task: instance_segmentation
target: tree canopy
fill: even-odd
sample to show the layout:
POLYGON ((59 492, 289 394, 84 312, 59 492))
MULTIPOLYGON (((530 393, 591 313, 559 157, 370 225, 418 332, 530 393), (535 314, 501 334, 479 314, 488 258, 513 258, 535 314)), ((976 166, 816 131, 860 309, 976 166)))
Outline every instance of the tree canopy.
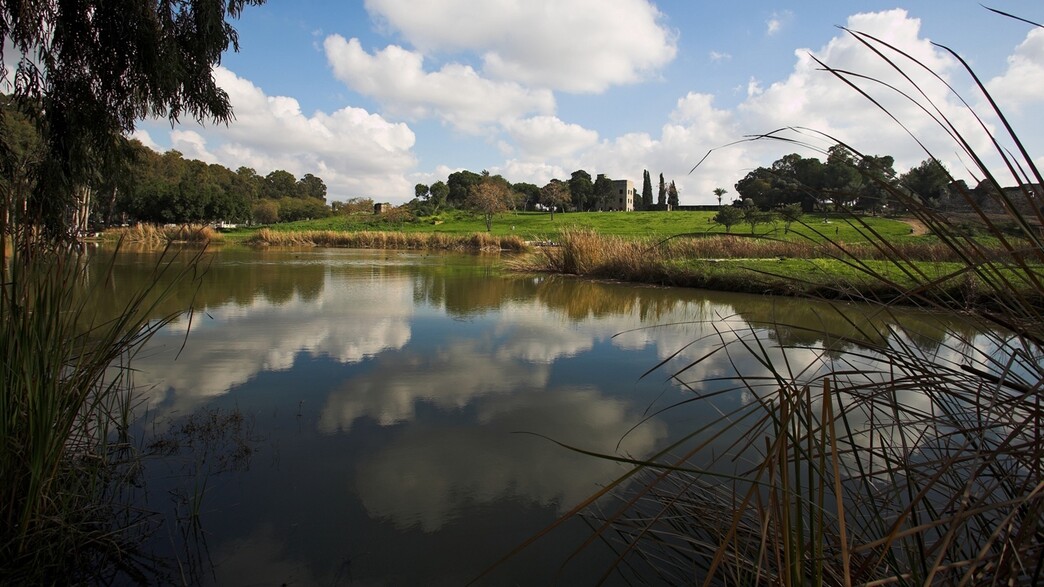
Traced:
POLYGON ((487 231, 491 231, 494 216, 509 209, 512 197, 512 191, 508 182, 499 176, 492 176, 486 175, 476 184, 471 186, 467 201, 468 207, 480 213, 484 219, 487 231))
POLYGON ((72 212, 84 206, 84 195, 99 185, 104 171, 116 168, 123 159, 124 136, 134 131, 136 120, 151 116, 166 117, 173 123, 186 114, 197 120, 230 121, 233 113, 227 94, 217 86, 212 73, 226 49, 238 50, 236 30, 225 20, 237 18, 246 5, 260 5, 264 0, 211 0, 143 2, 135 0, 31 1, 1 0, 0 15, 0 75, 12 78, 14 102, 41 129, 42 145, 34 184, 4 203, 8 209, 19 207, 53 239, 69 236, 72 212), (16 64, 11 72, 8 63, 16 64))

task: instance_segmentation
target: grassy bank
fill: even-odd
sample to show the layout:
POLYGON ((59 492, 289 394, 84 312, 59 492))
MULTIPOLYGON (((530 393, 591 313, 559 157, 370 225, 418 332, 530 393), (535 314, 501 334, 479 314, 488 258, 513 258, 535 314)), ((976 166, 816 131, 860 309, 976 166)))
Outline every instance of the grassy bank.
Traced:
MULTIPOLYGON (((968 272, 960 254, 944 244, 932 239, 878 245, 867 243, 849 245, 835 242, 794 242, 723 235, 697 238, 641 239, 605 236, 589 230, 573 230, 562 233, 557 247, 545 247, 506 262, 512 270, 563 273, 605 279, 751 293, 783 295, 811 295, 823 298, 883 302, 923 302, 925 295, 958 309, 991 303, 990 291, 983 280, 968 272), (921 287, 930 282, 931 288, 921 287)), ((1044 279, 1044 264, 1030 268, 1030 274, 1044 279)), ((1018 285, 1029 295, 1036 295, 1030 281, 1018 285)), ((991 254, 1006 257, 1004 250, 998 247, 991 254)))
MULTIPOLYGON (((509 212, 496 215, 490 234, 496 236, 518 236, 525 240, 557 240, 564 231, 586 229, 608 236, 665 238, 681 234, 725 234, 725 228, 712 222, 713 212, 672 211, 668 212, 582 212, 556 213, 553 219, 546 212, 509 212)), ((433 217, 392 219, 372 214, 343 215, 320 219, 272 225, 265 228, 275 232, 311 232, 315 231, 421 233, 463 236, 487 232, 481 217, 464 211, 452 211, 433 217)), ((756 227, 756 234, 784 240, 820 240, 824 237, 851 242, 865 242, 868 237, 853 228, 838 215, 816 215, 806 216, 807 229, 793 225, 788 233, 782 224, 761 224, 756 227)), ((890 239, 899 241, 913 238, 911 226, 900 220, 869 216, 865 222, 876 232, 890 239)), ((257 230, 245 228, 225 233, 229 240, 249 239, 257 230)), ((748 224, 731 227, 734 234, 751 234, 748 224)))

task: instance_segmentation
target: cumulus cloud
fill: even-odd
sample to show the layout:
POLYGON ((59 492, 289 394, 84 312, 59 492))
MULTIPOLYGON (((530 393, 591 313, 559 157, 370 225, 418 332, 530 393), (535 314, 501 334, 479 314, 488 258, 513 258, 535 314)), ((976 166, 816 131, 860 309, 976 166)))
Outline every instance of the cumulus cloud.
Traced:
POLYGON ((1025 107, 1039 104, 1044 101, 1039 90, 1044 86, 1044 30, 1035 28, 1031 30, 1025 39, 1008 59, 1006 72, 987 83, 987 88, 1003 107, 1009 107, 1020 113, 1025 107))
POLYGON ((579 150, 596 144, 598 140, 598 132, 586 129, 579 125, 566 123, 554 116, 537 116, 524 119, 512 121, 505 124, 505 129, 525 156, 540 160, 550 157, 560 157, 569 156, 579 150))
POLYGON ((598 0, 533 0, 526 2, 495 0, 478 3, 461 0, 435 0, 419 3, 408 0, 366 0, 366 8, 371 14, 423 52, 464 52, 481 54, 485 72, 494 77, 534 86, 574 92, 600 92, 611 86, 639 81, 670 62, 676 54, 675 34, 664 26, 662 14, 648 0, 619 0, 609 3, 598 0))
POLYGON ((334 34, 324 41, 324 49, 336 77, 356 91, 380 101, 389 114, 414 119, 435 116, 466 132, 480 133, 487 124, 516 119, 530 113, 551 113, 554 109, 554 98, 550 90, 533 90, 512 82, 497 82, 484 78, 470 66, 454 63, 446 65, 436 72, 425 72, 422 54, 391 45, 371 55, 363 49, 358 39, 347 39, 334 34))
MULTIPOLYGON (((275 169, 284 169, 299 177, 309 173, 321 177, 327 185, 329 200, 360 196, 384 197, 390 194, 412 194, 412 187, 404 176, 417 163, 412 151, 416 139, 413 131, 405 123, 393 123, 359 108, 348 107, 329 113, 319 111, 305 116, 296 99, 284 96, 269 96, 251 82, 221 66, 213 72, 218 85, 228 93, 236 118, 232 124, 203 127, 187 125, 169 133, 172 144, 190 157, 222 164, 234 169, 246 165, 264 174, 275 169)), ((144 130, 137 136, 151 136, 144 130)))

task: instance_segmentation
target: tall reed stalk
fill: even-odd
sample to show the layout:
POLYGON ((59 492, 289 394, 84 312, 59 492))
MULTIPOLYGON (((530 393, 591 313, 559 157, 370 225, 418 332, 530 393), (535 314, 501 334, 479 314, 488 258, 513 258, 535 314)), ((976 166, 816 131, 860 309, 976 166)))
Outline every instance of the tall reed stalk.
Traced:
POLYGON ((163 262, 155 268, 151 285, 133 294, 126 308, 114 315, 102 315, 96 310, 99 297, 110 295, 112 272, 99 272, 78 249, 42 242, 20 242, 5 261, 0 299, 0 502, 0 584, 50 584, 100 580, 106 573, 123 572, 141 578, 140 570, 127 549, 144 520, 114 499, 120 476, 133 473, 133 447, 126 435, 132 399, 127 377, 130 360, 143 343, 173 317, 157 312, 157 305, 175 281, 188 277, 195 264, 163 262))

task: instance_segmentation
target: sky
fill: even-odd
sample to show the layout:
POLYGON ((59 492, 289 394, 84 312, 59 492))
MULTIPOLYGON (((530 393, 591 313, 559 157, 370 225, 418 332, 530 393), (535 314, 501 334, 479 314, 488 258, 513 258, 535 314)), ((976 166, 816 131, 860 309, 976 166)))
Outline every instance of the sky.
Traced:
MULTIPOLYGON (((271 0, 259 7, 247 7, 233 25, 239 33, 239 52, 226 52, 213 75, 229 96, 237 118, 227 125, 141 120, 134 136, 159 152, 174 148, 186 156, 235 168, 247 166, 264 175, 275 169, 321 177, 328 187, 328 202, 362 196, 399 205, 413 198, 416 183, 429 185, 458 170, 483 171, 540 186, 580 169, 641 184, 644 169, 677 183, 681 205, 717 204, 713 189, 722 186, 735 198, 735 183, 751 170, 792 152, 816 157, 839 140, 863 153, 894 156, 900 174, 933 154, 957 177, 973 180, 968 158, 919 105, 935 104, 979 153, 991 150, 988 138, 961 100, 981 114, 988 130, 998 128, 966 70, 939 43, 959 53, 988 88, 1032 153, 1044 153, 1044 39, 1044 29, 992 13, 973 0, 876 1, 534 0, 365 0, 361 1, 271 0), (886 49, 925 93, 922 97, 881 58, 840 27, 875 36, 932 68, 937 78, 886 49), (892 83, 902 94, 862 77, 852 78, 903 124, 889 118, 869 99, 820 66, 816 58, 830 67, 892 83), (778 130, 798 141, 744 139, 778 130)), ((996 0, 989 6, 1037 22, 1044 22, 1040 0, 996 0)))

